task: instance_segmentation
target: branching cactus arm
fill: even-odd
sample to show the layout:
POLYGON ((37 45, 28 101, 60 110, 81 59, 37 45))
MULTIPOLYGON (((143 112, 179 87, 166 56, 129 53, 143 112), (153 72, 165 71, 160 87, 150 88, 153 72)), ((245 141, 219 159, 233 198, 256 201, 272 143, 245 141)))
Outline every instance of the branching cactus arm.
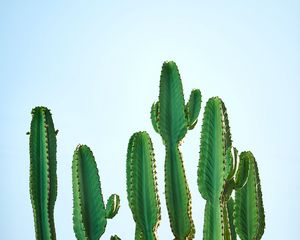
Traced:
POLYGON ((54 222, 54 206, 57 194, 57 177, 56 170, 57 166, 56 157, 56 133, 51 115, 50 110, 45 107, 37 107, 32 110, 32 118, 30 132, 30 193, 34 216, 35 228, 35 235, 37 240, 43 239, 48 240, 55 240, 56 238, 54 222))
POLYGON ((120 197, 116 194, 112 194, 109 198, 106 205, 106 217, 107 219, 111 219, 118 213, 120 206, 120 197))
POLYGON ((200 111, 202 99, 202 97, 201 93, 199 89, 193 89, 190 95, 189 101, 187 103, 185 107, 186 116, 188 124, 188 129, 191 130, 196 126, 198 119, 198 118, 200 111))

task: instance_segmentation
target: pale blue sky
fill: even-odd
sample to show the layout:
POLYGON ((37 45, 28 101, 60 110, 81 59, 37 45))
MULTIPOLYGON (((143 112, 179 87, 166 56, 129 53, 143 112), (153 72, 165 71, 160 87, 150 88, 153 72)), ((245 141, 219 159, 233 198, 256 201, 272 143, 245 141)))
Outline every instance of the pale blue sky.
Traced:
MULTIPOLYGON (((159 192, 162 205, 162 220, 158 233, 160 239, 172 239, 164 200, 163 185, 164 148, 159 135, 153 131, 149 117, 149 113, 152 102, 157 99, 160 71, 164 60, 175 60, 182 76, 186 100, 192 88, 200 88, 205 102, 209 97, 217 95, 223 99, 228 109, 234 144, 240 151, 251 150, 256 157, 260 171, 266 216, 266 229, 263 239, 297 239, 299 235, 300 191, 300 155, 299 151, 300 119, 300 1, 202 1, 155 1, 145 3, 141 1, 54 1, 48 3, 37 1, 1 1, 0 6, 0 30, 1 130, 0 151, 1 158, 0 193, 0 239, 34 239, 33 217, 29 195, 29 167, 28 138, 25 134, 29 129, 32 107, 43 104, 52 110, 55 126, 60 130, 58 136, 58 196, 55 208, 57 239, 75 239, 72 227, 71 161, 74 149, 78 143, 84 143, 92 148, 98 164, 105 201, 111 193, 117 192, 121 197, 121 208, 119 214, 109 222, 103 239, 109 239, 110 235, 117 234, 124 240, 133 239, 135 226, 127 203, 125 177, 125 158, 128 139, 133 132, 146 129, 153 139, 156 156, 159 184, 159 192)), ((196 182, 201 123, 201 119, 195 130, 188 132, 182 148, 185 166, 192 195, 193 215, 196 226, 196 239, 202 239, 203 211, 205 201, 201 198, 196 182)))

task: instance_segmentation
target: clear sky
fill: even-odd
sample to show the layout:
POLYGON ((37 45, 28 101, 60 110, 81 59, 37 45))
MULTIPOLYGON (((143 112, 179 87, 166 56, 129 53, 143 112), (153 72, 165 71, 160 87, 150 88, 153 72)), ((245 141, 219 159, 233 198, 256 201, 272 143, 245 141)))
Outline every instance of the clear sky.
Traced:
MULTIPOLYGON (((126 199, 125 158, 128 139, 133 132, 146 129, 153 139, 156 157, 162 213, 162 220, 158 231, 159 239, 172 239, 165 206, 163 177, 164 149, 160 136, 152 129, 149 113, 152 102, 157 99, 161 66, 164 60, 174 60, 178 65, 182 77, 186 100, 192 88, 200 88, 203 95, 203 106, 209 97, 219 95, 224 101, 228 110, 234 144, 240 151, 251 150, 256 157, 259 167, 266 214, 266 229, 263 239, 297 239, 299 235, 300 219, 300 155, 299 151, 300 121, 300 1, 251 1, 150 1, 64 1, 11 1, 0 2, 0 78, 1 84, 0 107, 1 132, 0 149, 1 163, 0 186, 0 239, 34 239, 33 217, 29 194, 29 155, 28 136, 24 134, 29 130, 32 108, 39 105, 47 106, 52 110, 55 126, 59 129, 58 140, 58 196, 55 207, 55 216, 57 239, 75 239, 72 227, 72 205, 71 166, 73 151, 78 143, 84 143, 92 148, 98 164, 105 201, 111 193, 117 192, 121 198, 121 208, 119 214, 109 222, 103 239, 109 239, 110 235, 117 234, 124 240, 133 239, 135 225, 126 199)), ((202 107, 198 126, 188 133, 182 148, 187 177, 192 195, 193 215, 196 227, 196 239, 202 239, 204 201, 201 197, 197 185, 197 170, 201 125, 203 113, 202 107)))

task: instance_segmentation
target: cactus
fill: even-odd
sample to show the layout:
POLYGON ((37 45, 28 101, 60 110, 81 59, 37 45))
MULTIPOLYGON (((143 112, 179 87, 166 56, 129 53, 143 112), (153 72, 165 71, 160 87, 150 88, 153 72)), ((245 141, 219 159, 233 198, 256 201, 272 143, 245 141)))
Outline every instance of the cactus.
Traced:
POLYGON ((159 225, 160 217, 160 204, 158 194, 156 178, 155 162, 152 142, 150 137, 147 132, 138 132, 133 134, 129 141, 127 155, 126 171, 127 175, 127 193, 129 205, 131 209, 136 226, 135 239, 152 240, 157 239, 156 235, 156 231, 159 225))
POLYGON ((159 102, 153 103, 151 110, 151 119, 154 130, 161 135, 164 144, 166 148, 165 169, 165 195, 171 228, 175 238, 180 240, 187 239, 193 239, 195 231, 191 210, 191 195, 188 186, 183 165, 182 155, 179 149, 180 143, 189 129, 193 129, 197 122, 197 118, 199 114, 201 105, 201 94, 200 90, 196 89, 192 91, 188 102, 185 106, 182 84, 177 66, 174 62, 164 62, 162 69, 160 80, 159 102))
POLYGON ((110 240, 122 240, 116 235, 112 236, 111 236, 110 240))
POLYGON ((253 155, 251 152, 242 152, 240 156, 241 159, 247 159, 249 162, 249 175, 248 180, 245 186, 235 192, 234 215, 234 222, 236 229, 236 231, 239 236, 241 240, 260 240, 264 232, 265 224, 265 218, 262 197, 260 181, 257 164, 253 155))
POLYGON ((99 176, 97 166, 92 152, 88 146, 84 145, 78 145, 74 153, 72 165, 73 196, 73 226, 76 237, 79 240, 98 240, 104 232, 105 230, 108 218, 113 218, 118 212, 120 205, 119 196, 114 194, 110 196, 106 206, 104 205, 99 176))
POLYGON ((55 240, 56 238, 54 220, 54 207, 57 195, 57 179, 56 170, 57 166, 56 157, 56 133, 51 115, 50 110, 45 107, 37 107, 32 110, 32 118, 30 132, 30 196, 34 214, 35 234, 37 240, 55 240))
POLYGON ((214 240, 233 239, 234 233, 231 233, 232 221, 230 218, 232 211, 229 211, 228 204, 232 205, 232 201, 228 202, 232 193, 233 189, 238 189, 243 187, 247 181, 249 166, 248 162, 244 159, 238 162, 238 154, 236 149, 232 147, 232 143, 228 118, 226 108, 222 100, 216 96, 208 100, 205 109, 201 136, 200 155, 198 170, 198 184, 199 190, 203 198, 207 200, 205 210, 204 228, 203 231, 204 239, 214 240))

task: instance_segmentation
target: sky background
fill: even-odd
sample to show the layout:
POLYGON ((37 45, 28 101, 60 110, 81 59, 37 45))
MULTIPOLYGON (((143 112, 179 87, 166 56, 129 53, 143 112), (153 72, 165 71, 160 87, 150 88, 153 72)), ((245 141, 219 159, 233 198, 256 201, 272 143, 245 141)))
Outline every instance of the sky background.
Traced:
POLYGON ((151 105, 158 97, 160 72, 163 61, 172 59, 177 63, 182 78, 186 101, 192 88, 200 88, 203 96, 203 107, 200 113, 200 119, 195 129, 187 133, 182 149, 186 173, 192 196, 193 217, 196 227, 196 239, 202 239, 204 201, 198 191, 197 182, 197 171, 200 136, 204 105, 209 97, 220 96, 227 106, 234 145, 241 151, 250 149, 257 159, 261 180, 266 218, 266 227, 263 239, 295 239, 299 236, 300 218, 300 155, 299 151, 300 121, 300 1, 270 1, 154 1, 150 2, 136 1, 52 1, 48 3, 37 1, 12 1, 0 2, 0 78, 1 84, 0 107, 1 132, 0 147, 1 164, 0 185, 0 239, 34 239, 33 217, 29 193, 29 138, 25 133, 29 130, 32 107, 43 105, 51 109, 55 125, 59 129, 57 154, 58 166, 58 195, 55 207, 55 218, 57 239, 75 239, 72 226, 72 197, 71 166, 73 151, 78 143, 89 145, 93 151, 98 165, 105 202, 111 193, 118 193, 121 198, 120 212, 113 220, 109 220, 103 239, 108 239, 113 233, 125 240, 133 239, 135 225, 127 202, 125 172, 125 159, 128 139, 135 131, 146 130, 151 136, 154 144, 158 176, 159 192, 162 210, 162 219, 158 232, 159 239, 173 239, 169 226, 164 197, 163 165, 164 161, 164 148, 160 137, 152 128, 149 114, 151 105))

